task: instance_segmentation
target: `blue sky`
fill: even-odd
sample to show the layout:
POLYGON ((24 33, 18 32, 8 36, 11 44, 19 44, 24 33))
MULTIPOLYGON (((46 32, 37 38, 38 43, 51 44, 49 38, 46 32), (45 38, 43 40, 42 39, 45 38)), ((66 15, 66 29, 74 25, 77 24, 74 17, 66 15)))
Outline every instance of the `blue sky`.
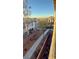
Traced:
POLYGON ((28 0, 29 2, 30 7, 31 5, 31 16, 53 16, 54 11, 53 0, 28 0))

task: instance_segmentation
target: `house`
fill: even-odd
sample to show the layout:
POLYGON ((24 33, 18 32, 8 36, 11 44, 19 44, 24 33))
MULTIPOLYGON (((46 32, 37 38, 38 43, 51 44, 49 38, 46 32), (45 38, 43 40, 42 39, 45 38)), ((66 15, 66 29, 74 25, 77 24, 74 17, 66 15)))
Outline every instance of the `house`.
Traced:
POLYGON ((37 29, 38 27, 38 23, 37 19, 26 18, 28 19, 24 21, 23 24, 23 34, 26 33, 28 34, 32 32, 32 31, 37 29))

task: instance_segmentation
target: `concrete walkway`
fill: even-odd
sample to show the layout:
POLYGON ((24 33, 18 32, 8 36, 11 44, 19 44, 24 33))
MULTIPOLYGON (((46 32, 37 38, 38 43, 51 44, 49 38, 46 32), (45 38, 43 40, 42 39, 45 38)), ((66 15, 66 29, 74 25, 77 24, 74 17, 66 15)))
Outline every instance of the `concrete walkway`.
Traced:
POLYGON ((36 50, 36 49, 42 40, 43 40, 43 36, 46 36, 47 32, 48 34, 49 29, 47 29, 37 40, 33 45, 28 51, 25 55, 23 59, 31 59, 32 56, 36 50))

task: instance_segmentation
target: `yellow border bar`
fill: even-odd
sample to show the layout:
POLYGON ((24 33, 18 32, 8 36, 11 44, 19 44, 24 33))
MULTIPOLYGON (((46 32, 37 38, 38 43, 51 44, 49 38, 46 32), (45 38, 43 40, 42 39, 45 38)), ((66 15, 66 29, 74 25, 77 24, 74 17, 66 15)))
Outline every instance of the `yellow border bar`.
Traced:
POLYGON ((56 59, 56 0, 54 0, 54 28, 53 32, 52 41, 50 49, 49 55, 48 59, 56 59))

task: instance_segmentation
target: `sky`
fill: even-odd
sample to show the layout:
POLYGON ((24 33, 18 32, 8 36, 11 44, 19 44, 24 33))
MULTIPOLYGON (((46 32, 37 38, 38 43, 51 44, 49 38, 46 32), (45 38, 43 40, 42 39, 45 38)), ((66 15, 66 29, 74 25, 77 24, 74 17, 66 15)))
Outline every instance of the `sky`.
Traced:
POLYGON ((53 0, 28 0, 28 2, 29 4, 27 5, 31 6, 31 16, 33 17, 37 16, 35 17, 44 16, 53 16, 54 10, 53 0))

